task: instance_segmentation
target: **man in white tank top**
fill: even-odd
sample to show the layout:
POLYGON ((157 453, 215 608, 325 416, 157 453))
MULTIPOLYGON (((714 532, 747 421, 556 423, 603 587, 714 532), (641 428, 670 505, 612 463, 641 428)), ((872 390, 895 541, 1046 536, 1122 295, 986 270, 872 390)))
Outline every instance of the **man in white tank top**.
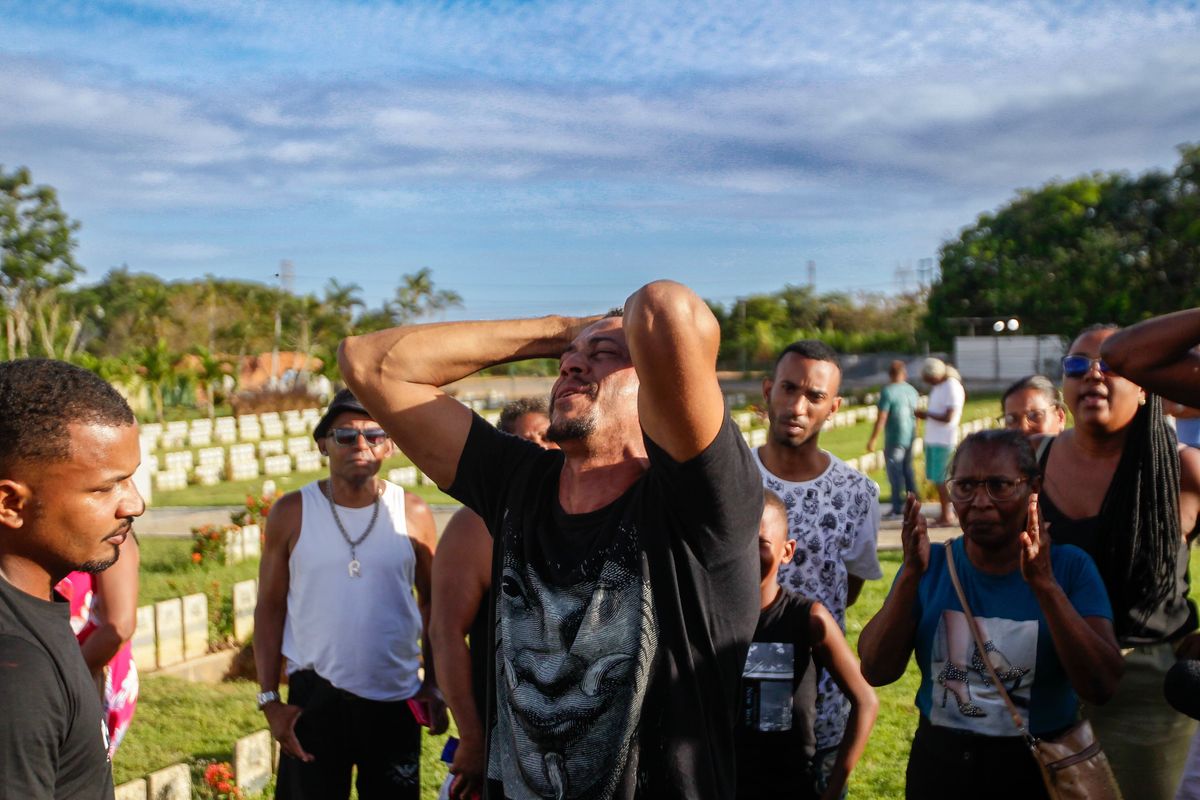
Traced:
POLYGON ((266 524, 266 542, 261 562, 254 642, 260 687, 259 706, 281 746, 277 798, 348 798, 352 767, 358 766, 357 789, 359 798, 419 798, 420 723, 440 734, 448 724, 426 640, 436 528, 427 503, 377 476, 383 461, 394 453, 393 443, 348 390, 335 396, 313 433, 320 449, 329 459, 330 477, 283 496, 273 507, 266 524), (288 703, 282 703, 278 691, 281 660, 289 677, 288 703), (418 671, 425 652, 423 683, 418 671))

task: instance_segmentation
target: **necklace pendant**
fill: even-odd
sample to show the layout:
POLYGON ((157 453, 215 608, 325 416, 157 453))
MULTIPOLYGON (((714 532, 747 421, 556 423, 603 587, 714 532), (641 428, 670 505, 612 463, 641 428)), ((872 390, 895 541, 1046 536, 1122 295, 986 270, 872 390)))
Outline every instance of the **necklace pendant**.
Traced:
POLYGON ((348 569, 349 576, 352 578, 361 578, 360 562, 356 559, 354 559, 349 562, 348 569))

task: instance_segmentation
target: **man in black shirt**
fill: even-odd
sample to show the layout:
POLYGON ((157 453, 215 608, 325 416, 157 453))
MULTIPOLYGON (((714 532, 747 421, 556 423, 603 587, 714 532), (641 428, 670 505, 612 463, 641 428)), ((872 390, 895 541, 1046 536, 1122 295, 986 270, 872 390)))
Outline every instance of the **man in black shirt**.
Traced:
POLYGON ((489 721, 488 797, 608 800, 612 798, 733 798, 732 740, 739 678, 758 611, 756 534, 763 494, 752 456, 726 415, 714 368, 720 329, 705 303, 683 285, 664 281, 646 285, 628 299, 623 316, 410 325, 344 341, 339 357, 343 375, 367 408, 423 471, 481 515, 493 535, 492 681, 496 713, 489 721), (538 357, 559 357, 559 374, 551 395, 551 438, 563 449, 550 452, 497 431, 437 388, 487 366, 538 357))
POLYGON ((0 740, 0 797, 36 800, 55 798, 112 798, 114 792, 101 701, 69 622, 69 606, 52 588, 72 570, 101 572, 117 560, 121 543, 132 534, 132 518, 143 513, 144 504, 131 479, 141 459, 136 421, 124 399, 93 373, 59 361, 28 359, 0 363, 0 740))

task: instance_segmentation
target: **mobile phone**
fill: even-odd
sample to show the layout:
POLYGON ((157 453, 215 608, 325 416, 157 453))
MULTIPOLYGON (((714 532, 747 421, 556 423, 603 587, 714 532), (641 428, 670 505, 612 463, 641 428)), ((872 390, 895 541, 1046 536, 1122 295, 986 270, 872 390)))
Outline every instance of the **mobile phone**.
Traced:
POLYGON ((431 724, 431 720, 427 712, 426 705, 422 702, 411 697, 407 702, 412 715, 419 725, 429 728, 431 724))

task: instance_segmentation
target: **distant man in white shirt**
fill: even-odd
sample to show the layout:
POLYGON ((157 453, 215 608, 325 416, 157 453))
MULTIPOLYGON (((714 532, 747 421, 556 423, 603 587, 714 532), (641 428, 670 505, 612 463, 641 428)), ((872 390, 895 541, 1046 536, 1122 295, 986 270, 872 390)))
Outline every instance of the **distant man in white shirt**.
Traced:
POLYGON ((922 371, 923 380, 931 386, 927 408, 915 411, 917 418, 925 420, 924 447, 925 469, 926 478, 936 486, 940 503, 940 514, 935 524, 946 526, 956 524, 946 484, 949 460, 957 441, 958 428, 965 402, 965 392, 957 371, 939 359, 930 357, 925 360, 922 371))
POLYGON ((433 652, 426 642, 436 528, 426 502, 375 476, 395 449, 389 437, 348 390, 339 391, 313 433, 320 451, 329 458, 330 477, 279 498, 268 516, 255 615, 254 653, 261 690, 258 703, 282 749, 276 798, 348 798, 352 767, 357 767, 358 797, 419 799, 420 717, 438 734, 449 724, 429 656, 424 661, 424 681, 420 678, 421 654, 433 652), (288 704, 281 702, 278 691, 281 657, 286 658, 289 686, 288 704))

